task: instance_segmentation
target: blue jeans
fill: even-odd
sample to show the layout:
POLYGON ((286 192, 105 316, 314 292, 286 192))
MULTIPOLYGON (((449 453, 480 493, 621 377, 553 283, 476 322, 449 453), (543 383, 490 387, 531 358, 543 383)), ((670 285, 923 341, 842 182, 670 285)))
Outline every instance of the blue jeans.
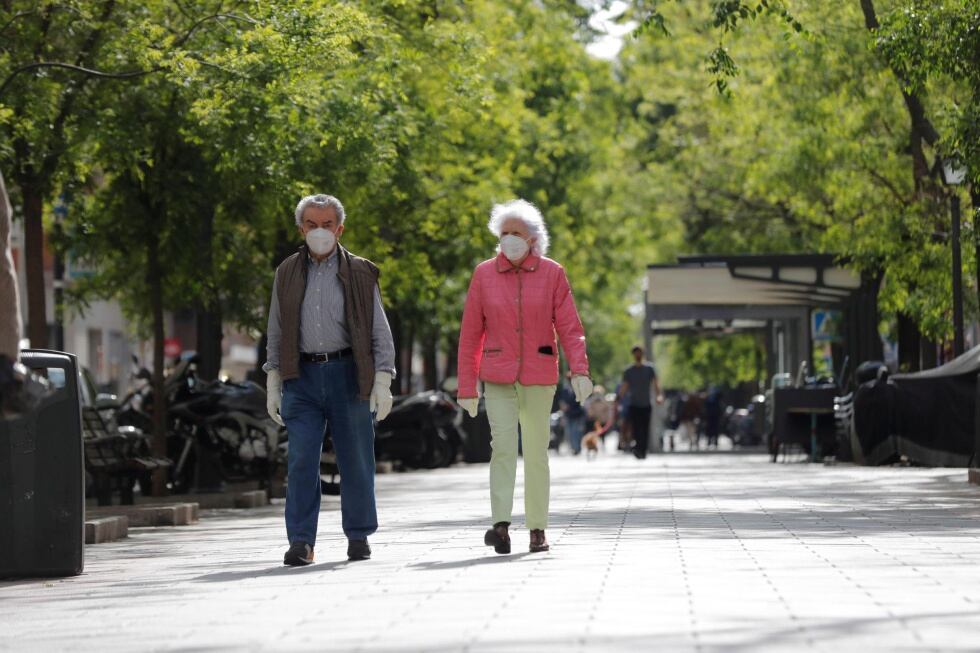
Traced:
POLYGON ((373 417, 369 410, 369 401, 359 399, 355 363, 351 357, 322 363, 300 362, 300 377, 285 381, 280 411, 288 431, 288 479, 285 515, 289 543, 304 542, 315 545, 321 494, 320 485, 320 457, 326 424, 329 423, 340 476, 342 527, 348 539, 364 539, 378 530, 374 486, 375 465, 373 417))
POLYGON ((580 452, 582 439, 586 431, 586 420, 585 416, 571 418, 566 416, 566 425, 568 441, 571 448, 575 453, 580 452))

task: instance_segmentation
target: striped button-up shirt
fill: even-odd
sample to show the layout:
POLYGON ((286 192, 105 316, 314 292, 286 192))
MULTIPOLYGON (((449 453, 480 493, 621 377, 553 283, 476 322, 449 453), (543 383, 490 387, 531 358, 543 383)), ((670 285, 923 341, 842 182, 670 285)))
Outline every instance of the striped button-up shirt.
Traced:
MULTIPOLYGON (((323 353, 340 351, 352 346, 345 314, 345 298, 342 284, 338 277, 337 247, 324 261, 318 262, 311 257, 307 257, 307 282, 301 310, 300 331, 300 351, 306 353, 323 353)), ((380 291, 375 286, 372 334, 372 346, 376 370, 395 373, 395 355, 392 334, 381 302, 380 291)), ((267 332, 267 362, 263 369, 279 369, 281 329, 277 288, 274 280, 267 332)))

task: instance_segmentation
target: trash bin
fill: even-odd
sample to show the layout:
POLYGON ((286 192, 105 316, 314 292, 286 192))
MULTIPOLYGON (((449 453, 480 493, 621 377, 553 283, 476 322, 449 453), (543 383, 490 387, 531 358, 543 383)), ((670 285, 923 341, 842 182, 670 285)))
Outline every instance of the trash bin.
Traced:
POLYGON ((45 350, 24 350, 20 360, 25 366, 47 377, 54 389, 33 412, 14 418, 0 421, 0 577, 25 576, 66 576, 80 574, 83 568, 84 526, 84 471, 79 370, 76 357, 68 353, 45 350))

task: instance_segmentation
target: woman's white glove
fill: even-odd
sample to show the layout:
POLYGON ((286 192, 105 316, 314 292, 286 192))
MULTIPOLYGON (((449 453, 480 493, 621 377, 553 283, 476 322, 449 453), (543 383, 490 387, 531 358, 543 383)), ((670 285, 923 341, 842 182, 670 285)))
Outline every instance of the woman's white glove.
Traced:
POLYGON ((392 377, 391 373, 384 371, 376 371, 374 385, 370 395, 369 406, 369 410, 376 413, 376 419, 380 421, 384 420, 389 414, 391 410, 393 401, 391 386, 392 377))
POLYGON ((268 413, 273 420, 280 425, 284 427, 284 421, 280 415, 280 411, 282 399, 282 384, 280 375, 278 370, 269 370, 267 373, 267 409, 268 413))
POLYGON ((458 398, 457 401, 460 407, 464 409, 471 417, 475 418, 478 413, 479 397, 473 397, 471 398, 458 398))
POLYGON ((577 402, 584 405, 585 400, 593 393, 593 384, 590 378, 584 375, 573 375, 570 381, 577 402))

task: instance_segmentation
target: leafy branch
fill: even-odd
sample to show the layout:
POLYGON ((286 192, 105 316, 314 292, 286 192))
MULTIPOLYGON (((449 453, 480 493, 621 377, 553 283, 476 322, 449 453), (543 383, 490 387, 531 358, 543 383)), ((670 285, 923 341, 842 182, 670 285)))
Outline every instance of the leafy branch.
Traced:
MULTIPOLYGON (((0 85, 0 99, 2 99, 6 90, 18 75, 33 70, 48 68, 63 69, 90 77, 105 79, 129 79, 148 75, 163 70, 165 66, 156 66, 145 70, 111 71, 98 70, 79 65, 64 62, 48 61, 40 61, 22 65, 13 69, 0 85)), ((224 13, 217 13, 202 18, 190 26, 180 37, 176 39, 172 47, 175 50, 183 46, 200 27, 210 21, 224 19, 235 20, 252 25, 259 25, 259 22, 247 16, 224 13)), ((22 12, 18 15, 25 15, 34 12, 22 12)), ((205 62, 198 60, 203 65, 205 62)))

